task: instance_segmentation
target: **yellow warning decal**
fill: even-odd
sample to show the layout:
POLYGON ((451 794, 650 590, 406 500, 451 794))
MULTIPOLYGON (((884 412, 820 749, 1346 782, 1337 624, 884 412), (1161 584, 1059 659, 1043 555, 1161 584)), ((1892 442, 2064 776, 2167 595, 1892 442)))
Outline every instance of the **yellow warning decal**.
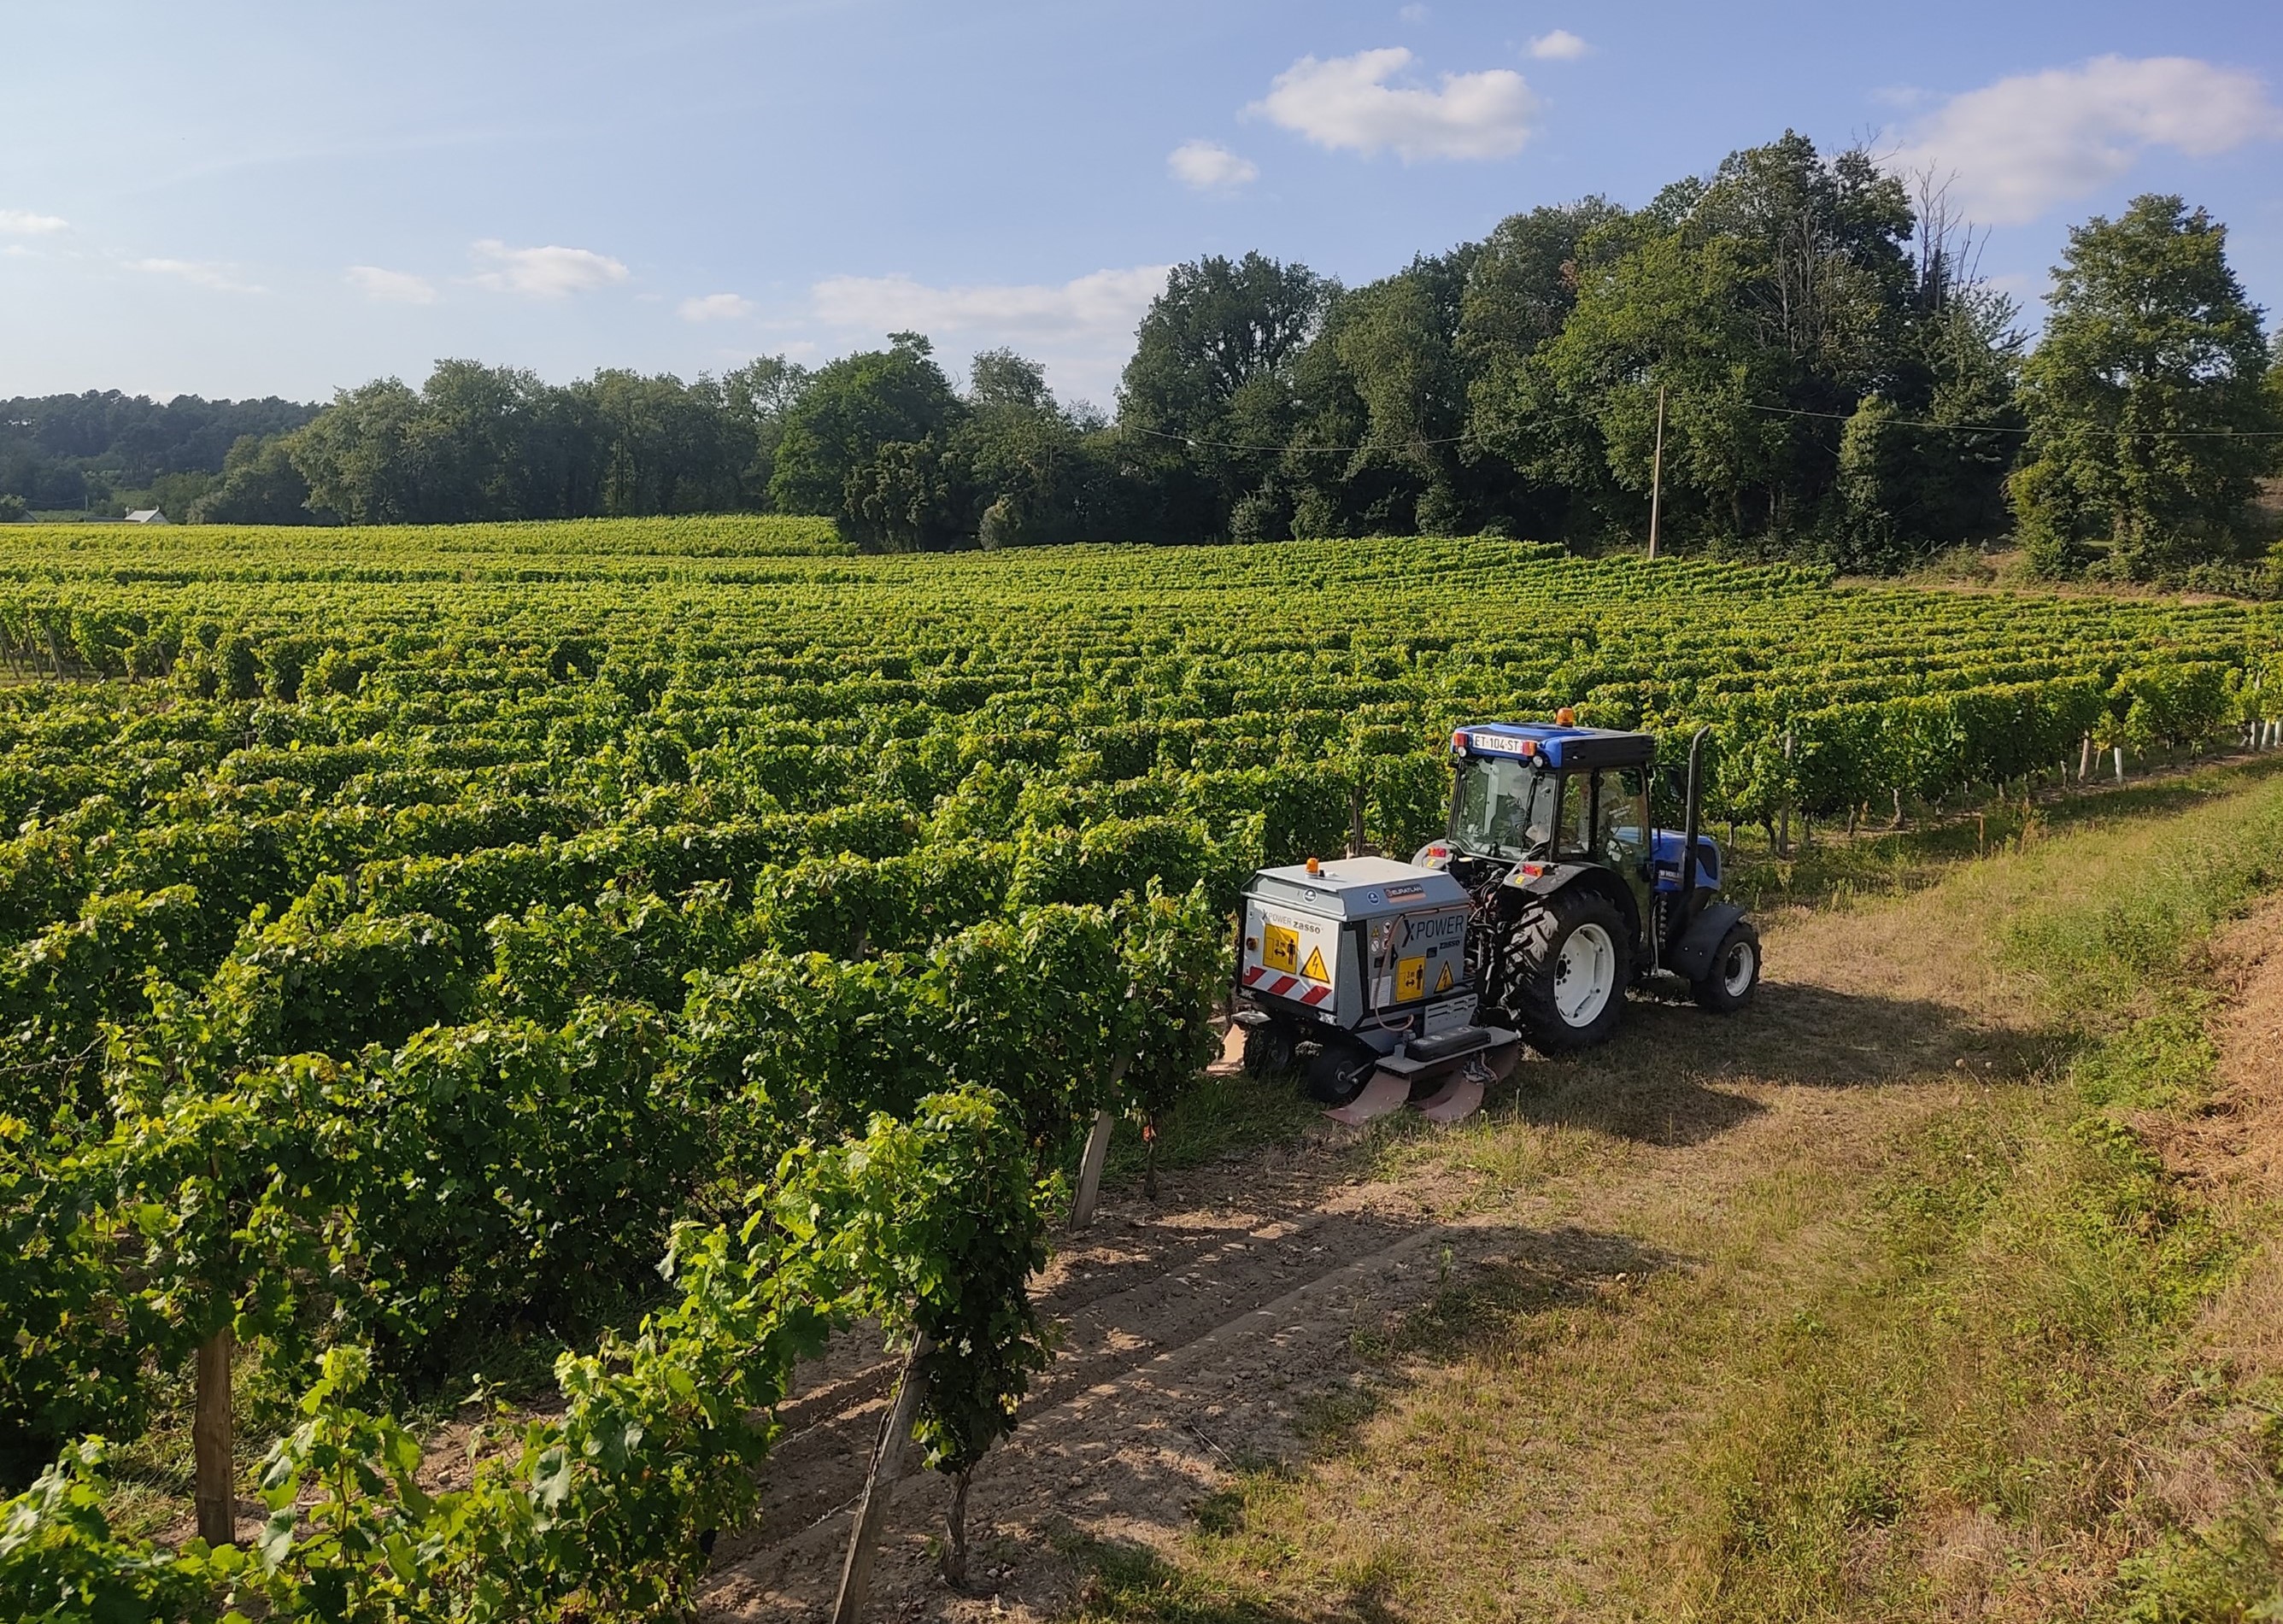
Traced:
POLYGON ((1297 944, 1298 940, 1297 931, 1270 923, 1264 927, 1262 955, 1263 961, 1269 968, 1290 974, 1298 974, 1297 944))
POLYGON ((1396 995, 1398 1001, 1409 1001, 1424 996, 1426 958, 1422 956, 1399 959, 1397 966, 1396 995))
POLYGON ((1442 963, 1435 991, 1438 994, 1448 991, 1453 984, 1453 976, 1449 960, 1445 959, 1442 963))
POLYGON ((1305 978, 1320 983, 1328 983, 1329 978, 1320 947, 1313 949, 1305 965, 1298 973, 1305 978))

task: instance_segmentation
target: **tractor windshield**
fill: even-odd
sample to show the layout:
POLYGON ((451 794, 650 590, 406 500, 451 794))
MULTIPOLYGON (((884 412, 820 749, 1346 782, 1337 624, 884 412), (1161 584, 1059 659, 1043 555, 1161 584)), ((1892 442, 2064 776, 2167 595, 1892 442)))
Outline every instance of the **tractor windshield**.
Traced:
POLYGON ((1449 826, 1449 839, 1460 851, 1477 855, 1522 859, 1547 851, 1555 832, 1559 776, 1508 758, 1472 758, 1461 764, 1458 772, 1449 826))

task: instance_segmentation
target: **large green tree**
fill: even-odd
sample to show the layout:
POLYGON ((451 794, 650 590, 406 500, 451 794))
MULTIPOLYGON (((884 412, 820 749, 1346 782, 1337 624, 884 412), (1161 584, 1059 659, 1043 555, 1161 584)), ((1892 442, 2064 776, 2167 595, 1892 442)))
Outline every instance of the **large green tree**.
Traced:
POLYGON ((2145 195, 2116 219, 2097 217, 2070 232, 2063 263, 2055 269, 2046 332, 2025 365, 2023 400, 2032 433, 2030 456, 2011 486, 2023 540, 2040 568, 2060 573, 2086 564, 2118 579, 2159 579, 2236 556, 2250 539, 2244 523, 2259 477, 2276 464, 2278 412, 2267 379, 2272 359, 2255 307, 2227 263, 2225 227, 2176 196, 2145 195))
POLYGON ((1836 422, 1877 379, 1882 338, 1890 333, 1911 221, 1902 187, 1855 152, 1825 161, 1804 138, 1790 135, 1769 146, 1732 154, 1708 182, 1673 186, 1642 214, 1600 228, 1582 246, 1576 307, 1542 356, 1542 376, 1517 429, 1524 456, 1540 444, 1537 467, 1593 500, 1603 523, 1630 532, 1646 521, 1660 389, 1666 398, 1665 510, 1681 533, 1736 540, 1763 536, 1780 544, 1814 521, 1835 459, 1836 422))
POLYGON ((731 510, 740 505, 742 478, 753 454, 730 416, 722 385, 707 377, 688 385, 670 375, 646 376, 630 371, 605 369, 580 387, 605 451, 600 465, 599 510, 612 516, 731 510))
POLYGON ((724 376, 721 381, 724 402, 737 432, 750 450, 739 480, 745 505, 762 509, 769 504, 769 487, 787 416, 805 391, 810 374, 807 369, 781 355, 759 357, 724 376))
POLYGON ((1083 429, 1054 399, 1040 364, 1003 347, 979 353, 970 364, 967 417, 954 436, 977 503, 975 535, 987 548, 1068 541, 1085 534, 1089 522, 1101 517, 1101 464, 1086 443, 1083 429))
POLYGON ((260 524, 313 524, 320 517, 309 509, 309 486, 292 461, 284 437, 242 436, 226 453, 221 483, 199 498, 185 515, 191 522, 260 524))
POLYGON ((1464 488, 1468 469, 1460 449, 1467 413, 1467 377, 1458 348, 1461 299, 1477 249, 1469 245, 1445 255, 1417 258, 1402 272, 1332 299, 1321 334, 1295 368, 1297 405, 1304 416, 1283 464, 1286 479, 1299 493, 1295 527, 1310 535, 1395 531, 1455 532, 1477 520, 1477 505, 1464 488))
POLYGON ((1336 287, 1302 264, 1280 262, 1255 252, 1235 260, 1212 255, 1174 267, 1139 326, 1134 354, 1125 369, 1118 392, 1119 423, 1129 434, 1149 443, 1133 448, 1129 466, 1158 488, 1159 522, 1191 536, 1280 536, 1288 528, 1291 493, 1275 477, 1279 457, 1295 426, 1293 368, 1319 328, 1336 287))
POLYGON ((429 495, 446 483, 434 476, 433 432, 418 393, 397 378, 386 378, 339 392, 329 407, 288 441, 291 461, 308 486, 311 504, 337 513, 350 524, 417 522, 433 517, 429 495))
MULTIPOLYGON (((843 517, 861 525, 861 494, 878 484, 872 466, 892 446, 928 442, 958 418, 964 409, 924 336, 908 332, 892 335, 890 348, 847 355, 820 369, 783 415, 769 489, 776 506, 786 511, 843 517)), ((893 453, 889 460, 901 466, 911 462, 908 454, 893 453)))

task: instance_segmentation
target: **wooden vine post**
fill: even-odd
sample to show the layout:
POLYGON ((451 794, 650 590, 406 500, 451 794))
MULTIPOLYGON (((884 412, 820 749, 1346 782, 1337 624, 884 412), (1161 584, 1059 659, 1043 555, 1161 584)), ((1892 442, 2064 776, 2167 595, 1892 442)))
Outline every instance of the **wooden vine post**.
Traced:
MULTIPOLYGON (((199 1537, 215 1548, 236 1542, 236 1496, 232 1383, 235 1342, 233 1321, 225 1316, 222 1324, 198 1345, 194 1357, 194 1403, 192 1430, 194 1510, 199 1537)), ((209 1162, 209 1170, 218 1189, 223 1183, 223 1170, 218 1156, 209 1162)), ((225 1292, 219 1305, 226 1316, 232 1303, 225 1292)))
MULTIPOLYGON (((1083 1155, 1070 1221, 1072 1229, 1087 1227, 1094 1219, 1107 1154, 1115 1127, 1116 1113, 1106 1107, 1096 1111, 1083 1155)), ((1114 1061, 1110 1077, 1113 1090, 1124 1079, 1131 1058, 1121 1054, 1114 1061)))
POLYGON ((1790 826, 1793 797, 1788 769, 1795 758, 1795 734, 1788 727, 1783 736, 1782 752, 1788 769, 1786 777, 1785 797, 1781 811, 1781 830, 1778 843, 1780 855, 1790 855, 1790 826))
POLYGON ((875 1550, 911 1446, 912 1431, 926 1391, 925 1361, 933 1345, 924 1331, 917 1333, 873 1457, 857 1511, 832 1616, 832 1624, 859 1624, 867 1604, 875 1550))
POLYGON ((199 1344, 195 1356, 195 1403, 192 1428, 195 1510, 198 1536, 214 1548, 236 1542, 236 1507, 231 1382, 234 1335, 227 1325, 199 1344))

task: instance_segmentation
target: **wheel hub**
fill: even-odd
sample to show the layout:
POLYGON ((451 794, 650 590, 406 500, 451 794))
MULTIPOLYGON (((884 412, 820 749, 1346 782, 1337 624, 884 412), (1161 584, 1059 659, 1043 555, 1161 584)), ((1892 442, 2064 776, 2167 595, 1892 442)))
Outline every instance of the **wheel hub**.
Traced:
POLYGON ((1617 955, 1614 943, 1601 925, 1590 921, 1578 925, 1563 942, 1554 967, 1554 1003, 1557 1013, 1567 1026, 1588 1026, 1603 1012, 1615 991, 1617 955))

